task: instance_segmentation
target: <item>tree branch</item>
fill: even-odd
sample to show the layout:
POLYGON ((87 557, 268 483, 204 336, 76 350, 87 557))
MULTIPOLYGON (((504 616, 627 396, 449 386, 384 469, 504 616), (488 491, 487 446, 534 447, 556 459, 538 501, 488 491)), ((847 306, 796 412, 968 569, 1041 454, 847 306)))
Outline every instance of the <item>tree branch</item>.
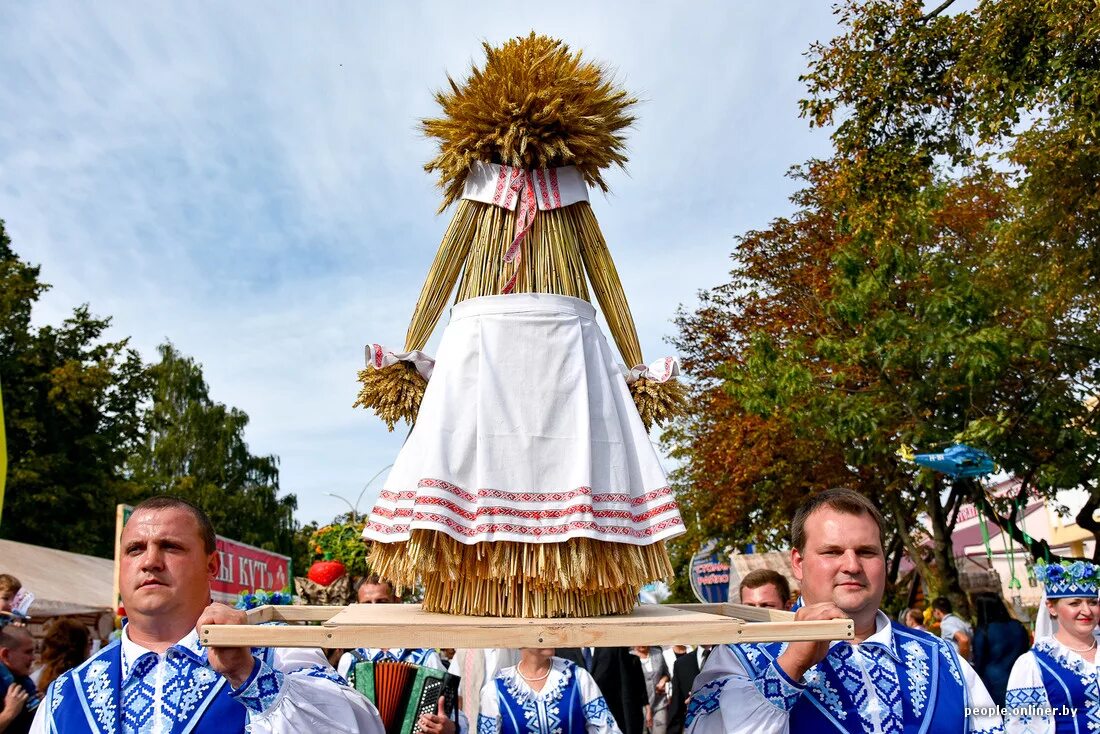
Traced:
POLYGON ((934 18, 939 15, 952 5, 957 0, 946 0, 936 8, 920 18, 918 22, 926 22, 934 18))

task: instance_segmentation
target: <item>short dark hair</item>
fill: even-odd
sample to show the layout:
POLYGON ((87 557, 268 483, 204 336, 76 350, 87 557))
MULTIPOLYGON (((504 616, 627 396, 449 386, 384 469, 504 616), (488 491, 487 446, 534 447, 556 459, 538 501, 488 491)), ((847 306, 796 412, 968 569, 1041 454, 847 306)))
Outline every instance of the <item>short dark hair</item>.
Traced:
POLYGON ((10 649, 18 645, 28 639, 34 639, 30 632, 26 627, 9 624, 0 629, 0 649, 10 649))
POLYGON ((394 589, 394 584, 390 583, 383 578, 379 577, 377 573, 369 573, 361 579, 355 585, 355 589, 356 593, 364 587, 389 587, 389 593, 393 593, 394 589))
POLYGON ((203 543, 205 552, 209 554, 216 551, 216 535, 210 518, 203 510, 188 501, 168 495, 157 495, 141 502, 133 508, 131 516, 141 511, 153 511, 169 509, 182 510, 191 514, 197 523, 200 537, 203 543))
POLYGON ((934 610, 940 611, 946 614, 949 614, 953 612, 953 608, 952 604, 948 598, 943 596, 940 596, 933 600, 931 605, 934 610))
POLYGON ((747 589, 755 589, 770 584, 775 586, 783 603, 789 602, 790 596, 790 586, 786 577, 776 571, 769 569, 757 569, 750 572, 739 582, 739 593, 747 589))
POLYGON ((355 588, 356 594, 363 587, 369 585, 385 585, 389 587, 392 595, 394 593, 395 587, 393 583, 380 577, 376 574, 369 574, 361 579, 356 585, 355 588))
POLYGON ((792 546, 802 554, 805 550, 806 539, 805 525, 811 515, 824 506, 839 512, 856 516, 867 515, 876 523, 879 533, 880 545, 885 552, 885 521, 876 506, 865 496, 849 488, 831 488, 809 498, 800 505, 793 518, 791 528, 792 546))

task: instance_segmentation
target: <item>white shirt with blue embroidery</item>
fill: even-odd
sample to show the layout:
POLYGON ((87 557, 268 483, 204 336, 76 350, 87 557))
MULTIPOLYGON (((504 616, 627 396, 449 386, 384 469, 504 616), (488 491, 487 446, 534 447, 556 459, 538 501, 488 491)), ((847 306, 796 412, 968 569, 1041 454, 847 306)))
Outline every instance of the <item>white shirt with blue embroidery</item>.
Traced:
POLYGON ((514 734, 518 728, 525 734, 580 734, 580 722, 570 715, 573 705, 577 703, 585 734, 622 734, 609 710, 602 693, 589 673, 570 661, 554 657, 543 688, 537 692, 517 673, 517 666, 504 668, 482 688, 477 734, 514 734), (522 716, 508 715, 508 723, 504 722, 506 704, 522 708, 522 716), (511 700, 507 702, 501 702, 501 687, 511 700), (565 699, 573 694, 580 699, 574 702, 565 699), (524 719, 519 727, 515 726, 520 718, 524 719))
POLYGON ((1052 636, 1037 638, 1031 650, 1017 659, 1011 671, 1006 694, 1005 730, 1009 734, 1054 734, 1060 721, 1070 728, 1082 731, 1100 731, 1100 682, 1096 665, 1087 661, 1052 636), (1048 683, 1058 687, 1052 694, 1048 691, 1048 683), (1046 668, 1046 681, 1043 673, 1046 668))
MULTIPOLYGON (((257 734, 288 734, 292 732, 326 732, 384 734, 385 730, 375 707, 338 676, 318 649, 302 648, 277 648, 272 650, 271 664, 258 660, 252 675, 241 687, 232 691, 232 696, 248 709, 248 731, 257 734)), ((182 647, 202 656, 205 652, 195 630, 160 655, 132 641, 124 628, 121 638, 122 679, 124 688, 144 690, 145 694, 127 710, 124 702, 121 714, 124 728, 146 734, 164 734, 172 730, 177 708, 169 702, 179 694, 166 696, 166 689, 186 690, 187 681, 183 686, 173 686, 177 668, 172 661, 180 654, 173 648, 182 647), (142 676, 137 687, 129 683, 133 675, 142 676)), ((46 705, 39 707, 29 734, 47 734, 49 727, 46 705)), ((191 669, 191 675, 220 676, 209 667, 191 669)))
MULTIPOLYGON (((407 662, 425 667, 443 671, 447 671, 436 649, 394 648, 385 649, 379 648, 357 648, 358 652, 368 660, 376 662, 389 660, 401 662, 407 662)), ((357 658, 350 652, 345 652, 338 661, 337 672, 346 679, 353 662, 357 658)))
MULTIPOLYGON (((705 688, 720 691, 717 705, 693 718, 686 730, 690 734, 785 734, 790 731, 790 707, 781 705, 760 690, 758 681, 748 673, 736 654, 726 645, 714 648, 694 683, 693 696, 705 688)), ((980 678, 965 660, 958 658, 971 706, 991 715, 972 715, 967 722, 963 717, 963 711, 959 711, 960 732, 1003 732, 1003 725, 995 705, 980 678)), ((895 734, 894 727, 885 723, 890 706, 879 698, 879 691, 868 673, 868 665, 861 653, 849 657, 859 668, 858 677, 862 679, 867 698, 861 712, 860 728, 867 734, 895 734)), ((893 650, 893 631, 888 617, 879 610, 876 617, 876 631, 864 642, 893 650)), ((845 641, 836 641, 830 647, 853 644, 845 641)), ((862 645, 853 645, 857 652, 862 645)))

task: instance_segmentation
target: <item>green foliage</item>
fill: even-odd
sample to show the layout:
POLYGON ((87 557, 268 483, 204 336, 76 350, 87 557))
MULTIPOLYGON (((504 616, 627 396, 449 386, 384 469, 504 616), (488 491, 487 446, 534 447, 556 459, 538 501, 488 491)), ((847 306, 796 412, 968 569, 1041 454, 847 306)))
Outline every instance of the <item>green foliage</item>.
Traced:
POLYGON ((79 307, 59 326, 31 327, 30 318, 33 304, 49 286, 39 280, 39 269, 18 259, 0 221, 0 380, 3 384, 9 471, 2 528, 4 538, 102 556, 113 553, 114 505, 131 499, 137 490, 122 470, 127 456, 141 439, 140 405, 149 396, 149 380, 136 353, 127 347, 127 340, 107 341, 102 338, 111 321, 92 316, 86 306, 79 307))
POLYGON ((252 455, 243 436, 249 418, 244 412, 212 401, 200 366, 194 360, 179 353, 170 343, 159 346, 160 361, 147 367, 153 386, 151 404, 143 416, 145 428, 144 440, 131 456, 127 466, 133 479, 146 495, 166 493, 179 496, 205 509, 219 534, 265 549, 291 555, 294 547, 296 496, 279 494, 278 459, 274 456, 252 455))
MULTIPOLYGON (((897 458, 900 444, 935 450, 957 440, 979 445, 1024 481, 1022 492, 1050 495, 1063 488, 1088 487, 1093 498, 1077 522, 1100 531, 1091 514, 1100 506, 1100 447, 1094 398, 1100 389, 1100 137, 1100 14, 1084 0, 985 2, 966 12, 932 11, 916 0, 849 0, 838 7, 843 32, 830 42, 811 47, 803 112, 812 125, 832 127, 833 155, 795 170, 805 187, 794 197, 797 213, 740 238, 730 282, 705 294, 695 314, 681 314, 679 346, 692 376, 699 412, 666 434, 683 466, 676 476, 686 510, 698 518, 699 533, 732 542, 783 543, 790 510, 805 495, 832 484, 849 484, 877 499, 895 522, 894 534, 933 585, 958 592, 950 536, 958 504, 984 498, 974 483, 951 488, 897 458), (933 534, 924 540, 911 532, 915 512, 929 516, 933 534)), ((996 513, 995 520, 1017 533, 1011 516, 996 513)))
POLYGON ((134 503, 154 494, 171 493, 194 502, 209 513, 219 534, 286 555, 293 551, 295 496, 279 496, 277 457, 251 455, 243 437, 248 415, 210 400, 200 366, 168 345, 160 347, 160 362, 146 366, 125 339, 110 342, 103 338, 111 320, 92 316, 87 306, 80 306, 59 326, 31 326, 32 307, 48 286, 39 280, 39 269, 22 261, 15 253, 0 220, 0 380, 3 384, 9 468, 2 537, 44 546, 108 557, 112 554, 116 503, 134 503))
POLYGON ((305 576, 314 558, 314 547, 311 541, 313 533, 320 527, 315 520, 305 525, 299 525, 294 532, 291 556, 294 576, 305 576))
POLYGON ((311 562, 315 560, 329 559, 340 561, 345 565, 348 575, 353 577, 367 575, 368 571, 366 560, 368 546, 362 536, 365 522, 338 522, 316 529, 310 537, 312 556, 311 562))

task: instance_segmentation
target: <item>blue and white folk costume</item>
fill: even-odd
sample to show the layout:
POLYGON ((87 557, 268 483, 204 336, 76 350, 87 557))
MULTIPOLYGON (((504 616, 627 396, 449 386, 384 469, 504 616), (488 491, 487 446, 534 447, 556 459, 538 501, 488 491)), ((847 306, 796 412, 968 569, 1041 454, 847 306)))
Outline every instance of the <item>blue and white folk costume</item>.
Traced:
POLYGON ((344 682, 316 649, 253 648, 254 668, 249 678, 235 690, 227 680, 208 666, 207 654, 194 630, 160 655, 133 642, 125 629, 121 638, 73 670, 62 675, 50 685, 31 728, 31 734, 48 734, 89 732, 95 734, 227 734, 242 732, 281 734, 292 732, 357 732, 384 734, 384 728, 374 706, 344 682))
POLYGON ((514 666, 503 669, 482 688, 477 734, 621 734, 602 694, 590 674, 570 661, 555 657, 543 688, 536 693, 519 674, 514 666))
POLYGON ((1083 659, 1076 653, 1052 637, 1038 639, 1031 650, 1018 658, 1012 669, 1006 694, 1006 731, 1010 734, 1051 734, 1067 732, 1092 732, 1100 730, 1100 686, 1095 665, 1083 659))
POLYGON ((943 640, 892 621, 879 611, 876 618, 876 632, 861 643, 833 642, 825 659, 810 669, 801 681, 793 681, 777 662, 787 643, 725 645, 714 649, 696 680, 684 724, 689 734, 844 732, 864 734, 938 734, 950 732, 990 734, 1003 731, 1002 720, 988 692, 975 671, 943 640))
POLYGON ((446 667, 435 649, 405 648, 357 648, 342 655, 337 664, 337 672, 346 679, 354 661, 362 661, 379 662, 385 661, 408 662, 419 666, 446 671, 446 667))
MULTIPOLYGON (((1100 684, 1095 663, 1087 661, 1052 635, 1038 636, 1032 649, 1017 659, 1010 674, 1006 695, 1005 728, 1011 734, 1061 734, 1065 732, 1094 732, 1100 729, 1100 684)), ((1096 598, 1100 589, 1100 567, 1079 561, 1067 564, 1035 564, 1035 576, 1044 583, 1045 598, 1053 600, 1067 598, 1096 598)), ((1040 605, 1039 615, 1048 614, 1045 603, 1040 605)))

